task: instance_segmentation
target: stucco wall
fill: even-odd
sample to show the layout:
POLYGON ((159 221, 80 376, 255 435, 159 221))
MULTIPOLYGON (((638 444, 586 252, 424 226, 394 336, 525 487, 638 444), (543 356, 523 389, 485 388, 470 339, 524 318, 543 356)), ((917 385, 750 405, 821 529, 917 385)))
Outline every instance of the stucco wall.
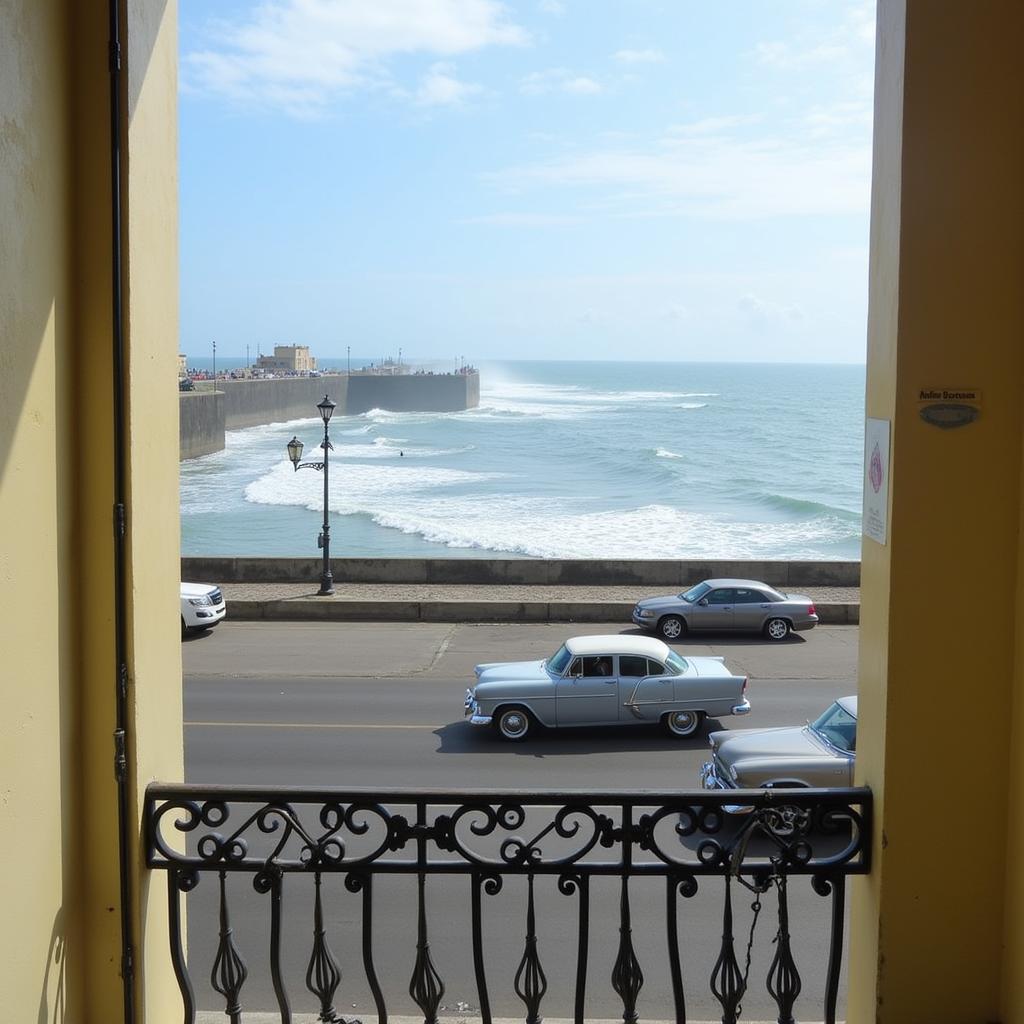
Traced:
MULTIPOLYGON (((3 713, 0 717, 0 831, 7 853, 0 888, 4 919, 0 956, 5 1020, 61 1023, 121 1020, 122 1003, 117 793, 114 778, 115 681, 113 535, 114 471, 111 233, 110 86, 107 0, 13 0, 0 4, 0 491, 0 645, 3 656, 3 713)), ((127 623, 130 914, 134 924, 139 1024, 181 1017, 175 985, 166 963, 165 892, 150 894, 142 862, 138 793, 149 778, 181 778, 180 646, 174 578, 177 574, 177 401, 166 383, 175 377, 177 344, 176 157, 176 10, 173 0, 132 0, 122 56, 128 75, 125 113, 126 181, 137 199, 125 227, 126 240, 128 492, 127 623), (149 926, 158 938, 150 961, 149 926)))
POLYGON ((932 1024, 1022 1020, 1020 856, 1021 735, 1010 730, 1022 700, 1016 634, 1021 615, 1018 599, 1024 314, 1020 284, 1024 274, 1024 72, 1019 55, 1024 9, 1018 0, 989 0, 969 5, 921 0, 881 0, 877 55, 875 149, 871 239, 867 413, 892 423, 887 543, 864 539, 860 646, 857 781, 874 789, 876 820, 872 874, 853 885, 849 1022, 928 1022, 932 1024), (982 397, 978 420, 961 429, 936 429, 920 417, 921 388, 978 388, 982 397), (955 757, 951 711, 969 740, 962 760, 955 757), (954 622, 935 609, 945 598, 962 607, 954 622), (984 688, 984 709, 967 697, 974 685, 984 688))
POLYGON ((0 649, 3 653, 3 712, 0 716, 0 826, 6 869, 0 873, 0 901, 4 919, 0 957, 5 1019, 16 1021, 56 1020, 62 1003, 68 1020, 84 1020, 79 958, 68 952, 80 948, 81 918, 76 902, 75 867, 63 855, 76 841, 77 652, 74 433, 78 409, 73 381, 75 363, 69 254, 73 229, 68 206, 70 125, 67 95, 67 10, 56 0, 11 0, 0 5, 0 539, 0 649))

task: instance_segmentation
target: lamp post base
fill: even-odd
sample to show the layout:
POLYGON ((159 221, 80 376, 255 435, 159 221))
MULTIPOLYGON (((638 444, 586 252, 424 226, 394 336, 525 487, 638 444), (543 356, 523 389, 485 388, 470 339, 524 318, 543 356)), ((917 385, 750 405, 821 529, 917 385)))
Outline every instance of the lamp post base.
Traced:
POLYGON ((334 594, 333 579, 331 575, 327 574, 322 576, 319 589, 316 596, 331 596, 334 594))

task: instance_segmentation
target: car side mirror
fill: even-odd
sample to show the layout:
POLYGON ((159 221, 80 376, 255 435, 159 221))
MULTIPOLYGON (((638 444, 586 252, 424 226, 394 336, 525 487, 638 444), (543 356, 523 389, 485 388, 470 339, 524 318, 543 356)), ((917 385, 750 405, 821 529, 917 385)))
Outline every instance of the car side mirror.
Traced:
POLYGON ((703 598, 698 601, 699 606, 707 606, 709 602, 707 598, 703 598))

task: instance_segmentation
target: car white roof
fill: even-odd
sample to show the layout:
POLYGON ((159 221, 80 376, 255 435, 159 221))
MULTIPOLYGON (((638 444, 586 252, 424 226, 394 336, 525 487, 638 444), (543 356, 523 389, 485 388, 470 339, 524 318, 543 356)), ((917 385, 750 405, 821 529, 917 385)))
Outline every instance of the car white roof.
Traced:
POLYGON ((857 695, 849 696, 838 698, 837 703, 856 719, 857 717, 857 695))
POLYGON ((657 638, 615 634, 611 635, 581 636, 568 639, 566 645, 571 654, 583 656, 624 654, 651 657, 664 662, 669 652, 668 646, 657 638))

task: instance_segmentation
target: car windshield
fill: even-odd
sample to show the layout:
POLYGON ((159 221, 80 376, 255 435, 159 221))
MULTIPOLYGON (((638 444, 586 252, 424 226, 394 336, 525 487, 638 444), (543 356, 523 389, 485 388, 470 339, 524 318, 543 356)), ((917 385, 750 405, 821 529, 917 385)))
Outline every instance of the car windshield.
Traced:
POLYGON ((693 587, 689 590, 679 595, 681 599, 689 603, 693 603, 699 600, 712 589, 709 584, 705 582, 701 582, 693 587))
POLYGON ((686 661, 674 651, 670 651, 665 661, 667 670, 666 674, 680 675, 685 673, 688 668, 686 661))
POLYGON ((563 674, 570 661, 572 656, 567 647, 563 644, 554 655, 545 662, 545 666, 548 671, 560 676, 563 674))
POLYGON ((852 752, 856 750, 856 719, 837 702, 832 705, 816 720, 810 726, 811 730, 831 745, 841 750, 852 752))

